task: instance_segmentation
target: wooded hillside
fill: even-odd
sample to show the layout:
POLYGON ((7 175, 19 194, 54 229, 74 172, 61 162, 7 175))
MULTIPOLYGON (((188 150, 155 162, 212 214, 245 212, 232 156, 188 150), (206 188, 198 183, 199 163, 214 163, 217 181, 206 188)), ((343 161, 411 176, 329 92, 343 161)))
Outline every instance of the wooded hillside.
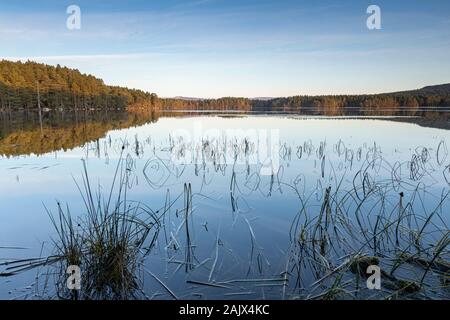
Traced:
POLYGON ((101 109, 156 110, 172 111, 177 110, 192 110, 255 111, 265 112, 270 111, 283 111, 304 114, 337 115, 417 115, 425 111, 424 107, 432 107, 431 112, 441 112, 440 107, 450 107, 450 84, 426 87, 418 90, 371 95, 309 96, 297 96, 264 100, 232 97, 216 99, 161 99, 155 94, 133 89, 105 85, 103 81, 91 75, 83 74, 77 70, 59 66, 52 66, 31 62, 12 62, 4 60, 0 62, 0 109, 8 111, 37 109, 39 95, 42 108, 55 109, 101 109))
POLYGON ((136 103, 149 103, 157 98, 156 95, 137 90, 105 85, 103 81, 91 75, 83 74, 77 70, 59 66, 52 66, 31 62, 13 62, 2 60, 0 64, 0 107, 4 110, 35 109, 37 105, 38 89, 42 108, 55 109, 59 108, 66 109, 105 108, 123 108, 136 103))

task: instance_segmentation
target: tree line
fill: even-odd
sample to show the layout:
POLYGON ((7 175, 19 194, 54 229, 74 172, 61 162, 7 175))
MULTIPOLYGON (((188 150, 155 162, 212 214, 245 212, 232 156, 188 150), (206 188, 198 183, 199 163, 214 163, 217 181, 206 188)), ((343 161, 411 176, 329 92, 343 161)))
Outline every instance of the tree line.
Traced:
POLYGON ((29 61, 24 63, 2 60, 0 64, 0 109, 8 111, 15 110, 32 110, 38 107, 38 97, 43 108, 54 109, 127 109, 133 111, 149 111, 206 110, 255 112, 292 112, 302 114, 333 115, 422 115, 425 107, 432 107, 432 111, 438 112, 440 107, 450 107, 450 84, 427 87, 417 90, 385 94, 367 95, 309 96, 297 96, 269 99, 255 99, 228 97, 217 99, 167 99, 159 98, 156 94, 134 89, 105 85, 103 81, 91 75, 82 74, 80 71, 59 66, 50 66, 29 61))
POLYGON ((79 70, 59 66, 52 66, 28 61, 24 63, 1 60, 0 65, 0 109, 5 110, 29 110, 36 109, 38 105, 38 92, 40 102, 43 108, 54 109, 87 109, 91 108, 104 109, 122 109, 137 103, 147 103, 156 99, 156 95, 139 90, 105 85, 103 81, 91 75, 82 74, 79 70))
POLYGON ((434 113, 438 113, 444 107, 450 107, 450 86, 448 86, 448 91, 439 94, 431 93, 424 93, 420 90, 400 93, 369 95, 314 96, 295 96, 282 98, 266 99, 228 98, 191 100, 173 99, 158 99, 157 104, 159 109, 167 111, 183 110, 187 111, 194 110, 213 110, 222 111, 285 112, 312 115, 322 115, 333 116, 346 115, 387 116, 396 115, 415 116, 434 113))

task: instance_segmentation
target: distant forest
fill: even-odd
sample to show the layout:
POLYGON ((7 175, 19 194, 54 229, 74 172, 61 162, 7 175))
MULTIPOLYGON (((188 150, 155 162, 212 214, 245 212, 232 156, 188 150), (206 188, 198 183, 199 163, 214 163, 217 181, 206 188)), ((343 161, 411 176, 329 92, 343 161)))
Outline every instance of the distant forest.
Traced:
POLYGON ((296 96, 284 98, 266 99, 231 98, 211 99, 161 99, 156 94, 133 89, 105 85, 103 81, 91 75, 83 74, 79 71, 59 66, 52 66, 31 62, 14 62, 3 60, 0 64, 0 107, 1 111, 34 110, 38 108, 38 96, 42 108, 47 109, 71 110, 90 109, 117 109, 135 111, 217 110, 229 111, 292 112, 302 114, 335 115, 419 115, 425 110, 432 111, 437 115, 440 108, 450 106, 450 84, 426 87, 418 90, 383 94, 365 95, 317 96, 296 96))

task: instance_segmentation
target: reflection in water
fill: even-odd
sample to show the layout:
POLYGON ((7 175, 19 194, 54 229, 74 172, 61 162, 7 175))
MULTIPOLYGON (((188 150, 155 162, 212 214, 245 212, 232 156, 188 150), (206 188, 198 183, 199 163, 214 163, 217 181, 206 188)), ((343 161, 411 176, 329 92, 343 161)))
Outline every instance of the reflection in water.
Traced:
MULTIPOLYGON (((145 257, 132 254, 141 268, 133 269, 140 277, 134 283, 143 295, 117 297, 166 299, 219 298, 291 299, 442 298, 448 298, 449 184, 448 131, 421 127, 411 124, 376 120, 300 119, 293 117, 254 116, 233 118, 208 117, 174 118, 165 117, 154 123, 102 133, 101 137, 72 150, 60 151, 56 160, 50 155, 4 158, 0 170, 4 195, 0 200, 0 210, 7 227, 0 227, 0 243, 33 248, 26 252, 10 251, 8 257, 53 256, 55 247, 47 244, 41 253, 41 242, 53 238, 57 244, 64 242, 42 213, 42 202, 53 212, 62 212, 59 218, 81 226, 79 236, 84 239, 104 239, 91 234, 97 224, 92 210, 104 217, 98 225, 110 230, 107 221, 117 221, 117 212, 135 212, 129 223, 119 220, 126 230, 140 230, 135 224, 139 217, 140 226, 158 226, 145 237, 139 237, 145 257), (275 144, 280 164, 269 173, 262 172, 265 162, 259 158, 259 136, 248 135, 249 130, 279 130, 279 143, 275 144), (375 264, 382 268, 383 291, 366 290, 367 266, 375 264), (88 174, 79 175, 84 158, 88 174), (117 167, 118 186, 111 192, 117 167), (72 179, 72 174, 81 187, 83 198, 72 179), (104 212, 109 200, 117 204, 104 212), (20 181, 13 183, 16 174, 21 175, 20 181), (65 201, 54 206, 54 198, 65 201), (73 220, 66 218, 69 209, 73 220), (48 190, 41 190, 44 183, 48 190), (86 189, 88 179, 91 187, 86 189)), ((18 273, 5 288, 20 296, 16 288, 34 281, 24 273, 18 273)), ((37 298, 52 296, 51 284, 44 291, 40 280, 37 298)), ((39 269, 39 279, 45 279, 45 269, 39 269)), ((104 254, 99 265, 112 259, 104 254)), ((106 283, 118 283, 112 275, 106 283)), ((15 272, 17 265, 13 265, 6 272, 15 272)), ((9 295, 0 288, 0 297, 9 295)), ((115 298, 109 286, 109 298, 115 298)))
MULTIPOLYGON (((7 156, 14 156, 34 154, 39 155, 60 150, 66 151, 83 145, 88 142, 95 141, 105 136, 108 131, 128 128, 158 121, 159 117, 180 117, 210 115, 218 115, 224 118, 234 118, 240 116, 236 114, 226 114, 209 111, 202 112, 194 111, 181 112, 173 111, 149 111, 138 109, 132 112, 120 111, 107 111, 95 110, 52 112, 43 112, 43 126, 40 126, 39 116, 37 112, 22 111, 14 112, 0 112, 0 155, 7 156)), ((450 129, 449 123, 442 117, 436 119, 436 115, 430 112, 429 116, 420 118, 397 117, 387 118, 392 121, 414 123, 428 127, 450 129)), ((240 112, 243 117, 250 112, 240 112)))
POLYGON ((66 151, 81 146, 86 143, 97 140, 105 136, 108 131, 113 130, 127 128, 151 122, 156 121, 157 117, 154 113, 146 115, 140 114, 133 114, 125 112, 105 112, 94 111, 89 113, 65 112, 50 112, 45 114, 42 130, 40 127, 38 117, 35 113, 23 112, 14 113, 10 119, 11 113, 0 113, 2 126, 0 132, 0 154, 6 156, 15 156, 31 154, 40 155, 54 151, 62 150, 66 151))

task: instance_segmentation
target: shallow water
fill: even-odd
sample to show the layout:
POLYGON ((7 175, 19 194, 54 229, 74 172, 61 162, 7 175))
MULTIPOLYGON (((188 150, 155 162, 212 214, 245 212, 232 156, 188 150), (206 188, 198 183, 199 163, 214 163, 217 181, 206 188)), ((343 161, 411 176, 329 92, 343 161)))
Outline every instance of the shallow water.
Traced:
MULTIPOLYGON (((449 188, 450 177, 447 144, 450 140, 450 131, 423 127, 415 124, 373 119, 322 119, 291 116, 255 116, 240 117, 198 116, 193 117, 161 118, 155 122, 127 128, 107 131, 103 137, 66 150, 54 150, 40 155, 32 154, 3 156, 0 161, 0 259, 30 258, 51 253, 55 234, 44 206, 54 213, 57 200, 69 206, 72 214, 82 217, 86 211, 76 183, 82 181, 82 158, 86 163, 91 184, 103 194, 108 193, 120 158, 128 178, 127 197, 145 204, 156 211, 166 208, 168 196, 174 205, 165 215, 164 232, 160 232, 157 243, 146 260, 145 269, 154 274, 181 299, 225 299, 229 298, 262 299, 303 298, 312 293, 311 285, 319 278, 308 266, 300 276, 296 271, 296 241, 303 219, 298 216, 307 201, 307 214, 312 220, 319 214, 327 187, 341 193, 352 190, 363 199, 369 188, 381 190, 390 214, 396 211, 400 192, 404 193, 404 203, 411 201, 416 213, 425 218, 433 211, 449 188), (178 214, 184 207, 183 197, 186 183, 192 186, 192 211, 189 217, 190 240, 188 244, 182 214, 178 214), (218 288, 198 283, 220 283, 227 288, 218 288), (289 282, 279 280, 289 276, 289 282), (190 260, 186 261, 188 251, 190 260)), ((0 298, 34 298, 37 269, 12 277, 0 278, 0 298)), ((448 199, 444 199, 425 240, 434 243, 440 239, 433 229, 445 230, 450 220, 448 199)), ((168 299, 172 298, 159 282, 144 272, 144 291, 149 298, 168 299)), ((378 211, 375 198, 361 211, 368 234, 378 211)), ((347 251, 341 248, 330 254, 334 267, 340 264, 347 251)), ((448 291, 437 290, 433 296, 449 298, 448 291)), ((363 253, 374 254, 374 247, 363 246, 363 253)), ((413 227, 419 228, 424 219, 420 219, 413 227)), ((348 204, 349 212, 355 209, 355 204, 348 204)))

